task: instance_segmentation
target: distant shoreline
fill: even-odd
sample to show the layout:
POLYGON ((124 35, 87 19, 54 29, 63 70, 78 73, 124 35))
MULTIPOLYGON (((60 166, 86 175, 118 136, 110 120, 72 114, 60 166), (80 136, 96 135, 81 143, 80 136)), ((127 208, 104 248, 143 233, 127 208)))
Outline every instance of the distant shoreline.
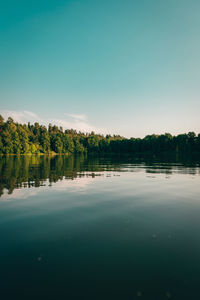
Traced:
POLYGON ((0 114, 0 154, 3 155, 49 155, 48 156, 78 154, 115 154, 146 155, 174 154, 189 155, 200 155, 200 134, 196 134, 193 132, 173 136, 169 133, 159 135, 155 134, 148 135, 143 138, 126 138, 119 135, 108 135, 96 134, 93 132, 88 133, 78 132, 76 130, 72 129, 63 130, 63 128, 51 124, 47 127, 38 123, 30 124, 22 124, 16 123, 10 116, 6 122, 0 114))

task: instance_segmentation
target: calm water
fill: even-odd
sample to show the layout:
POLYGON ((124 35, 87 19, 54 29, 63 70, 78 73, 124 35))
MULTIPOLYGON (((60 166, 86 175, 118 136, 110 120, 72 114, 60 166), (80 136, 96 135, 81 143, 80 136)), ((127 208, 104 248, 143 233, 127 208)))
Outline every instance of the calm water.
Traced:
POLYGON ((159 299, 200 299, 200 168, 198 163, 135 160, 129 157, 124 158, 116 157, 103 158, 63 157, 18 157, 0 158, 0 285, 1 300, 30 299, 159 299))

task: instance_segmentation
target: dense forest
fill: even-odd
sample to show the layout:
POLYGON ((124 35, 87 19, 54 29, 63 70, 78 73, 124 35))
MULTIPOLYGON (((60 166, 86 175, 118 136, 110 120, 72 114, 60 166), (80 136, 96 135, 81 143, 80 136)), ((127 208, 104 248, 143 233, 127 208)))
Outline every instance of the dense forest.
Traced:
POLYGON ((48 128, 38 123, 30 124, 17 124, 10 116, 6 122, 0 114, 0 154, 59 154, 82 153, 126 153, 137 154, 146 153, 153 154, 168 153, 191 154, 200 155, 200 134, 197 135, 193 132, 173 136, 169 133, 158 135, 154 134, 148 135, 144 138, 132 138, 128 139, 118 135, 107 135, 95 134, 94 132, 88 133, 77 132, 76 130, 71 129, 63 130, 63 128, 55 125, 49 124, 48 128))

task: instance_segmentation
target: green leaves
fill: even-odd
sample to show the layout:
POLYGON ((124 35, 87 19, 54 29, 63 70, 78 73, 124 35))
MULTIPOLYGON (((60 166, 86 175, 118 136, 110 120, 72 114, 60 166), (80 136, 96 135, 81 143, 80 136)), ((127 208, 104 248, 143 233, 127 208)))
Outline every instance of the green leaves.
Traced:
POLYGON ((44 154, 55 153, 59 154, 80 153, 130 153, 135 155, 138 154, 149 154, 172 153, 170 152, 187 154, 194 153, 200 154, 200 134, 196 135, 193 131, 186 134, 181 134, 177 136, 173 136, 169 133, 158 135, 155 134, 149 135, 142 139, 138 138, 133 138, 127 139, 118 135, 108 135, 104 136, 93 132, 87 133, 78 132, 73 129, 68 129, 64 131, 62 127, 59 128, 55 125, 49 124, 48 131, 45 126, 38 123, 31 125, 29 122, 28 125, 15 123, 12 118, 9 117, 6 123, 0 114, 0 154, 44 154))

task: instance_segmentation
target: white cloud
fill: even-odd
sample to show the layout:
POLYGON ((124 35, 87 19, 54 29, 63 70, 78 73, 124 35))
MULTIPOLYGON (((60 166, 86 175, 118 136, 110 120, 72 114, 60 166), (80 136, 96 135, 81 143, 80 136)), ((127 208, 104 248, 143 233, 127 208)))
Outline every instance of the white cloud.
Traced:
POLYGON ((28 111, 16 111, 4 110, 0 110, 0 114, 3 116, 6 121, 8 117, 14 118, 13 119, 14 121, 20 123, 25 123, 32 122, 30 123, 37 122, 41 121, 41 120, 35 113, 28 111))
POLYGON ((98 128, 92 125, 89 121, 86 115, 82 114, 69 114, 65 113, 62 115, 67 116, 60 119, 40 118, 38 115, 30 111, 16 111, 4 110, 0 110, 0 114, 3 116, 6 121, 8 117, 12 117, 15 122, 22 123, 26 123, 30 122, 32 124, 36 122, 46 126, 50 123, 53 125, 62 126, 64 130, 65 129, 74 129, 78 131, 85 132, 89 132, 93 131, 96 133, 106 134, 108 132, 103 128, 98 128))
POLYGON ((87 121, 77 120, 79 119, 74 119, 70 121, 62 119, 56 119, 52 120, 53 124, 58 124, 56 125, 61 126, 65 129, 76 129, 78 131, 85 132, 89 132, 93 131, 97 133, 105 133, 105 130, 101 128, 98 128, 92 125, 87 121))
POLYGON ((87 116, 83 114, 69 114, 65 113, 64 115, 71 117, 71 118, 76 120, 87 121, 87 116))

